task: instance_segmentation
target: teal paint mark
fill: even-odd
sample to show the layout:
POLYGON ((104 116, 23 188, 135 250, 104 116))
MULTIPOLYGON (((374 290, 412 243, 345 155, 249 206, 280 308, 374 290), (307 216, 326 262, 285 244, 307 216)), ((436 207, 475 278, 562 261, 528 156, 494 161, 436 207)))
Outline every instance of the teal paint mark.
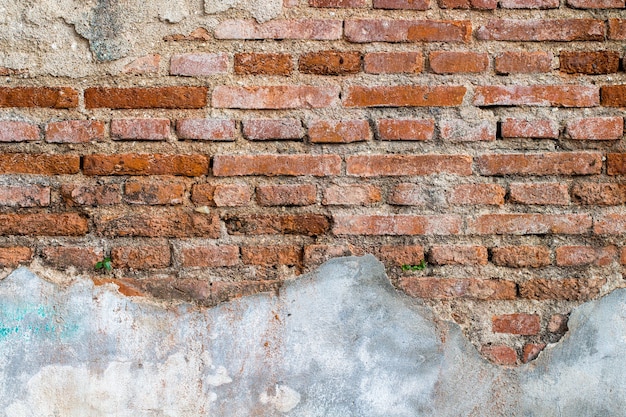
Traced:
POLYGON ((66 324, 63 318, 52 306, 44 305, 36 305, 4 305, 0 306, 0 342, 17 337, 25 339, 38 338, 55 338, 66 339, 71 338, 79 332, 79 325, 75 323, 66 324))

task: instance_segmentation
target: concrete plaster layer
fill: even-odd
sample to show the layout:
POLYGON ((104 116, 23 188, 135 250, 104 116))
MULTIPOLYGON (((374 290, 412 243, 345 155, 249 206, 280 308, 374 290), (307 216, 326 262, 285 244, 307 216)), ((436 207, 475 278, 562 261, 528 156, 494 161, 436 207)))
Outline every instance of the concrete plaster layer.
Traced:
POLYGON ((456 324, 436 322, 431 312, 416 301, 396 291, 388 282, 382 265, 371 256, 343 258, 328 262, 316 272, 286 283, 279 295, 261 294, 226 303, 211 309, 198 309, 185 305, 165 307, 122 296, 112 286, 94 287, 90 280, 77 279, 65 285, 49 283, 22 267, 0 283, 0 411, 5 416, 366 416, 620 416, 626 409, 626 362, 626 291, 618 290, 600 300, 582 305, 571 314, 570 332, 559 344, 548 347, 535 362, 517 369, 504 369, 485 362, 464 338, 456 324))

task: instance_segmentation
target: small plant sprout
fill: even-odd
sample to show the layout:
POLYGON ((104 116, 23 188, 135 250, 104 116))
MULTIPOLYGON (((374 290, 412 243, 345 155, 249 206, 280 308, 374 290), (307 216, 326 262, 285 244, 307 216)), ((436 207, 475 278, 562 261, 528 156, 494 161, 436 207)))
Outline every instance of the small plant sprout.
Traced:
POLYGON ((110 272, 112 269, 111 258, 109 257, 105 257, 100 261, 95 264, 94 268, 98 271, 103 271, 110 272))
POLYGON ((403 271, 420 271, 425 269, 427 265, 425 260, 423 258, 420 263, 415 265, 413 265, 405 264, 401 267, 403 271))

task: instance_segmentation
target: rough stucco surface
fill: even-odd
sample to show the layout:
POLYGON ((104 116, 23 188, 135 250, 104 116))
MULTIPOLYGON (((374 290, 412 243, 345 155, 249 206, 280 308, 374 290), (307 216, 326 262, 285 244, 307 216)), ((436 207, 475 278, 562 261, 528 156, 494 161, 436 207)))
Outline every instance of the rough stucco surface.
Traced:
POLYGON ((380 263, 371 257, 343 258, 330 261, 313 273, 288 282, 277 295, 257 294, 201 311, 184 305, 162 306, 122 296, 109 286, 94 287, 90 280, 77 279, 63 285, 46 282, 25 268, 16 270, 0 284, 0 409, 5 416, 197 416, 201 415, 312 416, 611 416, 622 415, 626 405, 623 358, 626 353, 626 292, 620 289, 599 300, 582 305, 571 314, 570 331, 562 341, 547 348, 534 363, 513 369, 500 368, 482 360, 454 323, 436 322, 428 309, 391 287, 380 263))

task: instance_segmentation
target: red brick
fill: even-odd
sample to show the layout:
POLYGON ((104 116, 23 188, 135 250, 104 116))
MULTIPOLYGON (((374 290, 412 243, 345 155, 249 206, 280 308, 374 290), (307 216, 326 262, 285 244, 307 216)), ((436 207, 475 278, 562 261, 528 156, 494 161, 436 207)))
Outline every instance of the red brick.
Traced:
POLYGON ((506 247, 498 247, 492 249, 492 261, 495 265, 516 268, 537 268, 547 266, 551 264, 550 255, 550 251, 548 248, 539 246, 508 246, 506 247))
POLYGON ((211 35, 205 28, 199 27, 194 30, 188 35, 177 34, 165 36, 162 40, 169 41, 199 41, 203 42, 205 41, 209 41, 213 39, 211 35))
POLYGON ((436 265, 486 265, 488 262, 488 255, 487 248, 480 246, 456 246, 446 245, 444 246, 432 246, 429 252, 429 262, 436 265))
POLYGON ((249 109, 278 109, 321 108, 334 106, 338 105, 340 89, 336 86, 321 87, 292 85, 290 86, 249 86, 245 87, 231 86, 218 86, 214 89, 212 99, 213 107, 218 108, 249 109))
POLYGON ((501 345, 486 345, 481 347, 481 354, 497 365, 512 366, 517 364, 517 352, 512 348, 507 346, 501 345))
POLYGON ((453 187, 448 196, 448 203, 455 205, 500 205, 504 204, 505 189, 501 186, 496 184, 461 184, 453 187))
POLYGON ((513 52, 505 52, 495 57, 495 70, 497 74, 521 74, 544 73, 551 72, 552 66, 553 54, 548 52, 530 52, 517 51, 513 52))
POLYGON ((440 121, 439 125, 441 139, 453 142, 466 142, 489 141, 495 140, 496 136, 496 123, 487 120, 480 122, 469 122, 459 119, 445 119, 440 121))
POLYGON ((518 314, 511 314, 496 316, 492 317, 492 331, 495 333, 504 333, 522 335, 534 335, 539 333, 541 329, 540 318, 538 315, 532 314, 516 313, 518 314))
POLYGON ((500 7, 510 9, 544 9, 559 8, 560 4, 560 0, 500 0, 500 7))
POLYGON ((593 230, 595 234, 602 235, 617 235, 626 233, 626 214, 618 213, 610 213, 612 214, 607 214, 595 220, 593 230))
POLYGON ((562 51, 559 57, 561 71, 570 74, 588 74, 593 75, 615 73, 619 71, 620 58, 619 53, 614 51, 598 51, 594 52, 586 51, 562 51))
POLYGON ((215 30, 214 35, 216 39, 273 39, 316 40, 337 40, 342 38, 342 21, 333 19, 318 19, 284 20, 277 19, 262 23, 257 23, 253 20, 227 20, 218 24, 215 30))
POLYGON ((378 74, 410 73, 409 74, 422 72, 424 64, 423 54, 419 51, 415 52, 377 52, 367 53, 364 58, 364 69, 365 73, 378 74))
POLYGON ((207 106, 208 100, 208 87, 179 87, 119 88, 95 87, 85 89, 85 107, 89 109, 94 108, 129 109, 158 108, 169 109, 195 109, 207 106))
POLYGON ((157 179, 153 178, 143 179, 131 179, 126 182, 124 188, 124 201, 131 204, 152 205, 178 205, 183 203, 185 191, 185 184, 179 180, 171 178, 170 179, 161 177, 157 179))
POLYGON ((626 174, 626 153, 608 153, 606 159, 607 157, 607 174, 611 176, 622 175, 626 174))
POLYGON ((602 106, 615 107, 626 107, 626 85, 606 85, 601 87, 601 102, 602 106))
POLYGON ((33 253, 31 248, 19 246, 13 247, 0 247, 0 267, 9 268, 16 268, 19 264, 27 262, 31 260, 33 253))
POLYGON ((417 119, 378 119, 377 124, 378 132, 380 140, 431 140, 434 134, 434 119, 428 119, 421 120, 417 119))
POLYGON ((318 236, 326 234, 330 228, 330 224, 329 220, 326 216, 317 214, 262 215, 247 215, 228 217, 226 220, 226 226, 229 234, 234 235, 258 235, 273 234, 284 235, 293 234, 311 236, 318 236))
POLYGON ((192 188, 191 197, 192 202, 198 205, 206 205, 215 206, 214 198, 214 194, 216 186, 212 184, 194 184, 192 188))
POLYGON ((327 187, 324 191, 324 196, 322 202, 323 205, 366 205, 376 203, 382 201, 380 188, 372 185, 355 185, 346 185, 344 186, 334 185, 327 187))
POLYGON ((626 40, 626 19, 618 19, 612 18, 608 20, 608 24, 609 28, 608 33, 608 38, 612 40, 626 40))
POLYGON ((525 20, 505 19, 493 19, 488 21, 486 25, 480 27, 476 33, 477 39, 482 40, 517 41, 538 41, 542 42, 549 41, 603 41, 605 38, 605 25, 602 20, 586 19, 529 19, 525 20))
POLYGON ((512 183, 510 186, 510 202, 519 204, 542 205, 568 205, 570 202, 568 184, 554 183, 512 183))
POLYGON ((243 121, 243 134, 246 139, 251 140, 301 140, 304 136, 305 132, 300 119, 252 119, 243 121))
POLYGON ((32 108, 37 107, 61 109, 77 108, 78 104, 78 92, 72 88, 66 87, 0 87, 0 107, 23 107, 32 108))
POLYGON ((21 235, 44 236, 76 236, 85 235, 88 231, 88 224, 87 219, 76 213, 48 214, 50 213, 39 213, 37 214, 0 214, 0 235, 21 235))
POLYGON ((622 265, 626 265, 626 247, 624 247, 621 252, 620 259, 620 264, 622 265))
POLYGON ((45 133, 46 142, 53 143, 87 143, 95 141, 100 141, 104 139, 105 131, 105 125, 102 121, 86 120, 71 120, 51 123, 46 126, 45 133))
POLYGON ((111 121, 111 137, 115 140, 154 140, 159 141, 168 139, 170 132, 170 123, 169 119, 115 119, 111 121))
POLYGON ((441 278, 403 277, 398 281, 399 288, 403 290, 410 296, 431 299, 457 299, 455 298, 482 300, 512 300, 516 298, 516 286, 514 282, 494 279, 463 279, 441 278))
POLYGON ((54 175, 75 174, 79 172, 80 168, 80 157, 73 155, 29 154, 14 153, 10 154, 0 154, 0 172, 5 175, 8 174, 24 174, 47 175, 54 175))
POLYGON ((387 203, 397 205, 423 206, 429 203, 430 199, 428 190, 424 186, 411 183, 398 183, 390 191, 387 203))
POLYGON ((550 317, 547 328, 549 332, 554 333, 558 333, 562 334, 568 331, 568 316, 561 314, 555 314, 550 317))
POLYGON ((9 68, 7 67, 0 67, 0 76, 21 76, 28 75, 28 69, 9 68))
POLYGON ((429 61, 432 72, 439 74, 474 73, 484 72, 488 69, 489 63, 489 55, 486 53, 466 52, 445 51, 434 51, 429 53, 429 61))
POLYGON ((4 186, 0 185, 0 206, 17 207, 45 207, 50 205, 50 187, 39 186, 35 185, 24 185, 4 186))
POLYGON ((205 246, 198 246, 180 249, 181 263, 183 267, 223 267, 234 266, 239 263, 239 247, 231 245, 209 245, 205 246))
POLYGON ((451 42, 466 43, 470 41, 472 30, 471 22, 466 20, 455 21, 449 20, 411 20, 365 19, 345 20, 345 36, 348 41, 357 43, 380 42, 451 42))
POLYGON ((347 93, 342 104, 347 107, 448 107, 461 105, 466 92, 466 88, 461 86, 430 86, 402 85, 400 86, 378 86, 374 87, 352 86, 347 88, 347 93))
POLYGON ((544 214, 531 214, 521 213, 519 214, 491 214, 479 215, 472 219, 468 220, 468 230, 470 234, 486 235, 487 234, 539 235, 548 234, 586 234, 591 228, 592 224, 592 220, 590 216, 585 214, 564 214, 560 215, 544 214))
POLYGON ((25 122, 15 121, 0 121, 0 143, 5 142, 13 142, 36 141, 40 139, 40 130, 37 125, 25 122))
POLYGON ((82 184, 64 184, 61 188, 61 194, 66 203, 71 206, 79 205, 92 206, 112 205, 121 203, 121 187, 117 184, 94 185, 82 184))
POLYGON ((510 118, 502 120, 501 127, 501 134, 503 138, 526 138, 549 139, 558 139, 559 135, 559 126, 554 122, 548 119, 530 120, 510 118))
POLYGON ((253 265, 259 265, 268 267, 272 267, 281 265, 294 266, 302 266, 302 248, 298 246, 282 245, 274 245, 272 246, 243 246, 241 249, 242 260, 244 264, 253 265))
POLYGON ((228 72, 229 60, 228 54, 224 53, 188 53, 186 54, 176 54, 171 57, 170 66, 170 74, 174 75, 198 77, 199 76, 209 76, 217 74, 223 74, 228 72))
POLYGON ((206 175, 208 171, 209 162, 207 157, 203 155, 174 155, 152 154, 122 154, 112 155, 95 154, 84 156, 83 169, 85 175, 162 175, 199 176, 206 175))
POLYGON ((350 245, 325 245, 307 245, 304 249, 304 261, 305 265, 311 267, 320 265, 328 260, 332 258, 356 255, 358 251, 350 245))
POLYGON ((170 248, 166 245, 155 244, 148 246, 120 246, 112 248, 111 252, 112 264, 114 268, 126 268, 138 270, 143 270, 157 268, 166 268, 170 266, 171 259, 170 248))
POLYGON ((336 235, 407 235, 451 235, 460 234, 462 225, 462 220, 459 216, 453 215, 334 215, 333 233, 336 235))
POLYGON ((356 155, 347 157, 347 174, 353 176, 369 177, 382 176, 410 176, 446 173, 461 175, 471 175, 472 157, 464 155, 434 155, 356 155))
POLYGON ((583 175, 600 174, 602 169, 602 157, 600 153, 584 152, 569 152, 558 153, 527 154, 499 154, 483 155, 477 158, 477 164, 478 172, 482 175, 509 175, 513 174, 522 175, 583 175))
POLYGON ((612 205, 620 205, 626 203, 626 184, 610 183, 576 183, 572 188, 572 197, 576 203, 586 205, 599 205, 603 206, 612 205))
POLYGON ((430 8, 430 0, 373 0, 373 7, 376 9, 398 9, 421 10, 426 10, 430 8))
POLYGON ((476 87, 473 102, 477 106, 542 106, 565 107, 593 107, 599 105, 599 89, 595 86, 580 86, 576 85, 518 86, 482 86, 476 87))
POLYGON ((361 8, 366 7, 366 0, 309 0, 309 6, 313 7, 324 8, 361 8))
POLYGON ((336 155, 266 155, 215 155, 213 163, 213 175, 220 176, 260 175, 269 176, 300 176, 307 175, 318 176, 339 175, 341 170, 341 158, 336 155))
POLYGON ((308 130, 309 140, 313 143, 349 143, 369 140, 371 136, 369 124, 367 120, 347 120, 343 121, 325 120, 319 120, 309 124, 308 130))
POLYGON ((535 300, 556 300, 579 301, 586 301, 597 296, 606 281, 605 279, 581 279, 577 278, 567 279, 542 279, 538 278, 529 280, 519 284, 519 292, 521 298, 535 300))
POLYGON ((361 71, 361 53, 350 51, 331 51, 321 51, 302 54, 299 60, 299 71, 304 74, 327 75, 342 75, 355 74, 361 71))
POLYGON ((567 0, 568 6, 575 8, 589 9, 593 9, 624 8, 625 6, 625 0, 567 0))
POLYGON ((216 186, 213 195, 213 200, 216 206, 221 207, 232 207, 245 206, 249 205, 252 195, 252 191, 249 186, 245 185, 231 184, 221 184, 216 186))
POLYGON ((545 348, 546 344, 542 343, 537 344, 533 343, 529 343, 524 345, 523 349, 522 360, 523 363, 527 363, 537 358, 543 349, 545 348))
POLYGON ((404 265, 419 265, 424 259, 424 248, 419 245, 382 245, 379 250, 379 255, 382 261, 388 264, 400 267, 404 265))
POLYGON ((158 72, 160 66, 161 56, 157 54, 148 55, 136 58, 135 60, 124 66, 121 73, 130 74, 154 74, 158 72))
POLYGON ((236 126, 234 120, 220 119, 182 119, 176 121, 176 129, 179 139, 203 140, 214 141, 234 141, 236 137, 236 126))
POLYGON ((624 119, 621 117, 593 117, 589 118, 581 118, 567 121, 566 130, 571 139, 584 140, 617 140, 622 138, 624 131, 624 119))
POLYGON ((498 4, 498 0, 438 0, 439 7, 443 9, 468 9, 487 10, 491 10, 496 9, 498 4))
POLYGON ((617 258, 617 248, 613 246, 599 247, 599 248, 587 246, 561 246, 556 249, 556 264, 559 266, 577 266, 593 264, 600 266, 608 266, 617 258))
POLYGON ((103 251, 99 248, 71 246, 54 246, 50 247, 46 247, 41 251, 45 262, 59 268, 66 268, 72 266, 82 270, 93 270, 97 262, 101 261, 103 257, 103 251))
POLYGON ((257 186, 256 193, 257 203, 262 206, 303 206, 315 204, 317 201, 317 189, 315 185, 309 184, 296 184, 292 185, 271 185, 257 186))
POLYGON ((237 53, 234 57, 234 70, 237 75, 290 75, 293 71, 294 66, 291 55, 278 53, 237 53))
POLYGON ((209 215, 181 210, 164 210, 121 212, 100 215, 95 219, 96 229, 99 235, 110 237, 170 237, 174 238, 197 237, 202 237, 215 239, 220 236, 220 222, 217 215, 209 215))

